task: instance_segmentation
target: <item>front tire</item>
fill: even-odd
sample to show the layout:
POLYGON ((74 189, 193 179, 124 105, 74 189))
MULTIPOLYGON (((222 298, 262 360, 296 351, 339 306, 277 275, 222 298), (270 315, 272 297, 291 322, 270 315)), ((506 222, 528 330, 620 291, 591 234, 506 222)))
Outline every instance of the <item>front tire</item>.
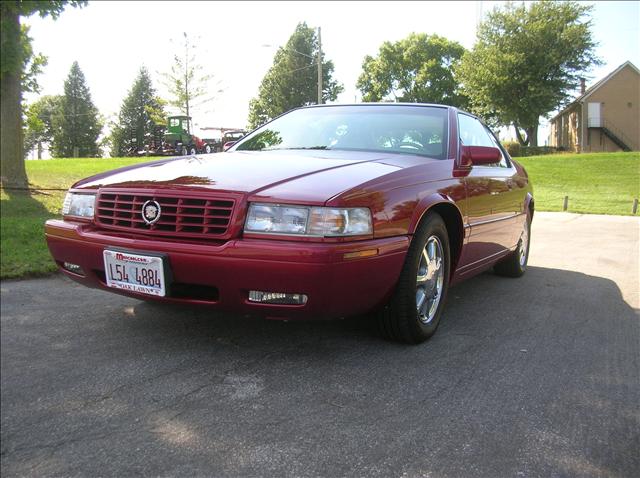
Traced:
POLYGON ((206 154, 210 154, 212 151, 211 145, 207 144, 205 146, 205 152, 206 154))
POLYGON ((391 340, 412 344, 420 343, 431 337, 438 327, 448 290, 450 270, 450 247, 446 225, 438 213, 428 213, 416 231, 410 246, 392 299, 379 313, 378 319, 381 331, 385 337, 391 340))

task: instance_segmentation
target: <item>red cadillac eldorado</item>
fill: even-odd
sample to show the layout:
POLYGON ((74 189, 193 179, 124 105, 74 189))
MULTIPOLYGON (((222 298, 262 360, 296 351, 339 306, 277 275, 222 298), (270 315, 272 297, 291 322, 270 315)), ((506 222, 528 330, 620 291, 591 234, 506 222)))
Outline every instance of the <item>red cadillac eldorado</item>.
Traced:
POLYGON ((387 337, 414 344, 429 338, 437 329, 449 286, 491 267, 499 274, 516 278, 524 273, 528 259, 530 228, 534 207, 531 184, 523 167, 511 159, 491 131, 475 117, 450 106, 388 103, 305 107, 290 111, 248 134, 225 153, 165 159, 122 168, 81 180, 70 188, 63 206, 63 219, 46 222, 46 238, 52 255, 64 274, 83 284, 142 299, 207 305, 235 313, 246 313, 276 318, 334 318, 373 312, 387 337))

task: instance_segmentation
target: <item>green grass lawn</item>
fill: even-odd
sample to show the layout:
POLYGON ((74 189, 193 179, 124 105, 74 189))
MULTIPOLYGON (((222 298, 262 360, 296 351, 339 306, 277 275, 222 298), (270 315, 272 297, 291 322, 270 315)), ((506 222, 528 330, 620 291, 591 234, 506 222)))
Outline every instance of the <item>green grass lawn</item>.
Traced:
POLYGON ((56 266, 51 258, 44 239, 44 223, 47 219, 60 217, 60 211, 66 189, 79 179, 104 171, 157 158, 70 159, 26 161, 27 172, 31 186, 43 190, 30 194, 1 190, 0 229, 0 279, 13 278, 42 275, 56 270, 56 266), (49 189, 61 189, 64 191, 53 191, 49 189))
POLYGON ((524 165, 533 184, 536 211, 562 211, 564 197, 569 196, 568 212, 599 214, 631 215, 634 198, 640 198, 640 152, 614 153, 566 154, 514 158, 524 165))
MULTIPOLYGON (((104 171, 127 165, 154 159, 150 158, 115 158, 111 159, 61 159, 26 162, 30 183, 41 191, 30 195, 4 191, 1 192, 0 251, 0 279, 42 275, 56 270, 45 243, 43 226, 46 219, 58 217, 65 191, 52 191, 46 189, 66 189, 79 179, 104 171)), ((520 162, 526 167, 534 186, 534 193, 537 211, 561 211, 563 197, 569 195, 569 212, 631 215, 633 199, 640 197, 640 153, 611 153, 606 154, 569 154, 520 158, 520 162)))

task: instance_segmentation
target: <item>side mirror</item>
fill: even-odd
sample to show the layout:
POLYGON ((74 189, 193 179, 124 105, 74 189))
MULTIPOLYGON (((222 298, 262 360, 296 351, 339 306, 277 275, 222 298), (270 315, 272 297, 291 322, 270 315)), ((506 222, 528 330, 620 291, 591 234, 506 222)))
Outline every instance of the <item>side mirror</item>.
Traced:
POLYGON ((224 142, 223 151, 226 151, 236 143, 236 141, 230 141, 225 143, 224 142))
POLYGON ((494 164, 499 162, 501 159, 501 152, 498 148, 482 146, 462 146, 461 155, 461 162, 463 166, 480 165, 494 164))

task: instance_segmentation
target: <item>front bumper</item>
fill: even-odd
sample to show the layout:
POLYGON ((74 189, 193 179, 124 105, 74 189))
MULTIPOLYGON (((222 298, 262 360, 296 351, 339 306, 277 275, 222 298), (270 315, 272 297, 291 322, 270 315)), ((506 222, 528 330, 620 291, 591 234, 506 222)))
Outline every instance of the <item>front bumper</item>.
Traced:
POLYGON ((267 239, 236 239, 213 245, 135 238, 113 235, 87 224, 49 219, 44 226, 49 249, 58 265, 68 262, 79 265, 84 270, 84 276, 61 269, 70 278, 85 285, 140 298, 182 303, 205 304, 236 313, 253 314, 276 318, 336 318, 364 313, 382 305, 390 296, 399 277, 409 244, 408 236, 354 242, 334 243, 295 242, 267 239), (166 254, 175 290, 162 299, 108 288, 104 278, 103 252, 104 248, 118 248, 140 253, 149 252, 166 254), (306 294, 309 300, 303 305, 279 305, 248 302, 249 290, 306 294), (345 259, 345 253, 376 249, 377 255, 365 258, 345 259), (195 292, 203 288, 217 292, 204 298, 195 292))

